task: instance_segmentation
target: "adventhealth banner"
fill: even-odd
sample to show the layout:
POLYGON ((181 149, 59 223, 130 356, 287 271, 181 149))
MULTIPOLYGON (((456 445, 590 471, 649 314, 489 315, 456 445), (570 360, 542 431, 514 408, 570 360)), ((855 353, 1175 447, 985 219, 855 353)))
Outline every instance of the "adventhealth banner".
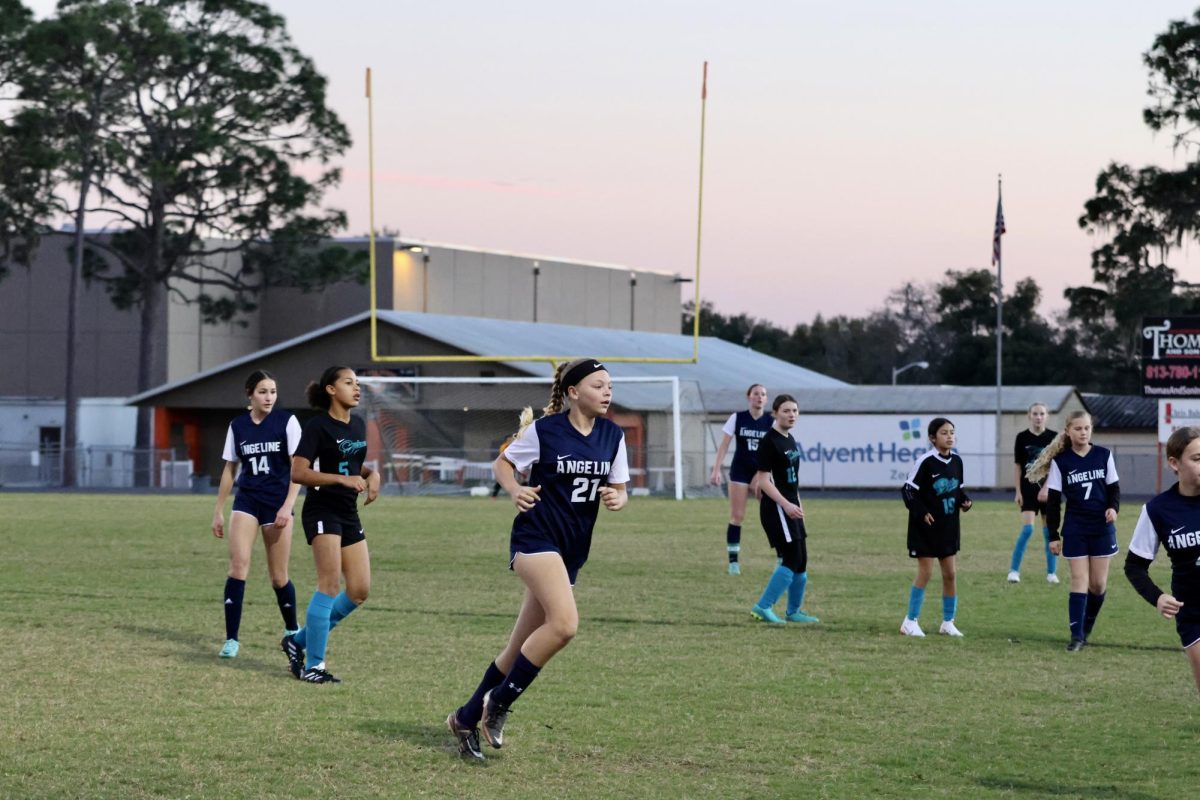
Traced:
MULTIPOLYGON (((898 490, 907 477, 914 463, 930 447, 925 428, 938 415, 806 415, 802 413, 792 433, 800 448, 799 477, 802 495, 806 487, 894 487, 898 490)), ((957 437, 956 450, 964 461, 964 483, 968 489, 995 486, 995 415, 948 415, 955 425, 957 437)))

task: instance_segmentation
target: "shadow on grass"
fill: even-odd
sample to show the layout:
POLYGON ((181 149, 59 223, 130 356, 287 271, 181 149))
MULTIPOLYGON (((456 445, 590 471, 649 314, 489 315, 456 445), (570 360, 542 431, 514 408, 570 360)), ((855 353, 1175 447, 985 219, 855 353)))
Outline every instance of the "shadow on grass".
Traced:
POLYGON ((982 787, 989 789, 1020 794, 1028 793, 1037 796, 1064 797, 1107 798, 1118 800, 1156 800, 1158 796, 1139 791, 1129 790, 1110 784, 1078 784, 1074 785, 1024 780, 1016 778, 994 777, 981 777, 976 782, 982 787))
POLYGON ((404 742, 415 748, 437 754, 448 756, 461 761, 486 768, 487 761, 481 762, 461 758, 452 736, 444 725, 437 725, 426 722, 415 723, 386 719, 363 720, 356 726, 361 732, 386 742, 404 742))
POLYGON ((287 669, 281 652, 278 660, 269 663, 259 659, 241 654, 235 659, 222 659, 218 657, 212 645, 201 637, 179 630, 122 624, 114 626, 116 630, 157 641, 169 643, 175 646, 177 657, 184 662, 205 666, 216 666, 243 671, 253 671, 288 680, 295 680, 287 669))

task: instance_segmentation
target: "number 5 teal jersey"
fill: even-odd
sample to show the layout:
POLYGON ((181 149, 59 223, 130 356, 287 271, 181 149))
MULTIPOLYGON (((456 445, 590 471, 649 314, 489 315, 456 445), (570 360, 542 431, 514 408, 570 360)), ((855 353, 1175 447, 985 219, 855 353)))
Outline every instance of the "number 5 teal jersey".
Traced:
POLYGON ((593 529, 600 504, 599 488, 607 484, 625 484, 629 477, 624 435, 620 427, 606 418, 596 418, 592 430, 586 437, 572 426, 566 411, 539 418, 504 450, 503 456, 522 474, 528 473, 528 486, 540 487, 539 500, 530 511, 518 513, 513 523, 510 556, 519 553, 558 552, 569 569, 578 570, 588 558, 593 529))
MULTIPOLYGON (((314 470, 327 474, 360 475, 367 451, 366 424, 361 418, 351 415, 348 423, 342 422, 323 412, 305 422, 299 443, 293 455, 308 459, 314 470)), ((330 485, 321 487, 310 487, 306 494, 305 513, 321 508, 341 513, 356 513, 358 493, 351 488, 339 485, 330 485)))
POLYGON ((963 462, 956 452, 943 457, 936 449, 930 449, 914 465, 902 490, 902 495, 909 512, 908 536, 910 557, 943 557, 957 553, 960 545, 960 526, 959 511, 968 498, 963 485, 963 462), (926 524, 925 514, 932 515, 933 524, 926 524))

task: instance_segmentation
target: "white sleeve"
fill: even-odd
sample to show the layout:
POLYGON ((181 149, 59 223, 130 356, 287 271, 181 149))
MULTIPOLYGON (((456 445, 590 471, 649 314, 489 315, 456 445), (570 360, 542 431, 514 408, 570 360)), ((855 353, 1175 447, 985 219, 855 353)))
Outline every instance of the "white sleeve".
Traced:
POLYGON ((624 435, 622 434, 614 460, 611 467, 607 482, 611 484, 624 484, 628 482, 629 478, 629 472, 627 460, 627 455, 624 435))
POLYGON ((222 458, 226 461, 231 462, 238 462, 240 459, 236 451, 232 427, 231 423, 227 429, 227 435, 225 441, 222 458))
POLYGON ((503 452, 503 456, 514 465, 517 472, 523 474, 527 472, 533 464, 539 460, 540 454, 540 443, 537 433, 537 421, 531 424, 514 440, 508 446, 503 452))
POLYGON ((722 429, 722 433, 731 437, 736 436, 736 422, 737 412, 731 414, 722 429))
POLYGON ((297 419, 294 415, 289 418, 286 428, 287 444, 289 456, 294 454, 302 434, 302 429, 297 419))
POLYGON ((1127 551, 1148 560, 1154 560, 1160 543, 1148 514, 1146 506, 1143 506, 1127 551))
POLYGON ((907 477, 906 484, 911 486, 917 489, 921 488, 916 481, 917 476, 922 464, 929 455, 928 452, 914 463, 907 477))
POLYGON ((1061 473, 1055 461, 1051 460, 1049 469, 1046 480, 1045 487, 1049 490, 1053 490, 1062 493, 1062 478, 1061 473))
POLYGON ((1119 480, 1113 456, 1110 451, 1109 456, 1108 455, 1106 478, 1106 484, 1112 484, 1118 482, 1119 480))

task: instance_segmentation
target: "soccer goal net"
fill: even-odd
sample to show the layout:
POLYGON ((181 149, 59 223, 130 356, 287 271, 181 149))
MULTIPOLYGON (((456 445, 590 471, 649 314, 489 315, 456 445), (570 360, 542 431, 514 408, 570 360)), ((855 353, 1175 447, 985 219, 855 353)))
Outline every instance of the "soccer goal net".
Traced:
MULTIPOLYGON (((537 418, 549 400, 550 377, 448 377, 360 376, 363 393, 358 411, 367 419, 371 457, 380 469, 385 490, 409 494, 491 494, 495 487, 491 466, 505 440, 518 430, 520 410, 529 405, 537 418)), ((706 464, 712 453, 712 436, 698 384, 668 375, 664 377, 614 377, 614 397, 608 416, 624 429, 631 476, 629 487, 633 494, 651 494, 679 498, 706 493, 706 464)))

